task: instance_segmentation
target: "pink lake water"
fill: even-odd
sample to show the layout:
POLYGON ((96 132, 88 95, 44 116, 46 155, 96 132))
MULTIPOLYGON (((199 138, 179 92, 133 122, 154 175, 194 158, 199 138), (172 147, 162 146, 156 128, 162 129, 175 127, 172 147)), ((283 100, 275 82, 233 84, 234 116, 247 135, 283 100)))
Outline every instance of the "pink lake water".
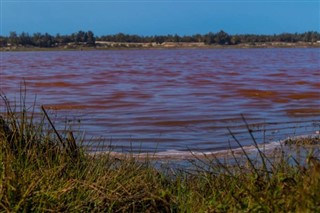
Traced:
POLYGON ((152 50, 71 51, 35 52, 1 52, 0 89, 9 99, 19 98, 20 84, 25 81, 27 89, 27 99, 31 104, 36 94, 38 110, 40 105, 44 105, 58 126, 68 123, 75 125, 79 132, 85 131, 86 139, 85 144, 92 150, 103 150, 111 147, 119 151, 153 152, 194 150, 203 152, 221 150, 237 146, 227 129, 228 127, 244 146, 253 144, 241 116, 245 117, 258 143, 280 140, 293 135, 312 134, 320 129, 320 49, 232 49, 152 50))

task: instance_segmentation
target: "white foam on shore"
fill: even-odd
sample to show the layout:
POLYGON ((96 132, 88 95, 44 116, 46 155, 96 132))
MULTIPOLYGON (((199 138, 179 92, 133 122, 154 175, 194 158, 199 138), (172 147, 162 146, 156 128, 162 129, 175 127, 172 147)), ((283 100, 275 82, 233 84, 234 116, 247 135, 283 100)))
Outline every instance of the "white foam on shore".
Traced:
POLYGON ((141 159, 155 159, 182 160, 195 159, 200 158, 215 157, 219 157, 238 156, 243 155, 243 150, 248 154, 253 154, 258 152, 258 149, 265 153, 271 153, 275 150, 283 145, 286 140, 290 139, 294 140, 297 139, 312 138, 319 137, 319 134, 313 134, 309 135, 303 135, 291 137, 281 140, 262 144, 258 144, 258 146, 252 145, 229 149, 225 150, 214 151, 202 152, 189 150, 191 151, 167 150, 168 151, 149 153, 120 153, 122 152, 107 151, 91 152, 88 154, 93 155, 109 154, 114 157, 118 158, 131 157, 141 159))

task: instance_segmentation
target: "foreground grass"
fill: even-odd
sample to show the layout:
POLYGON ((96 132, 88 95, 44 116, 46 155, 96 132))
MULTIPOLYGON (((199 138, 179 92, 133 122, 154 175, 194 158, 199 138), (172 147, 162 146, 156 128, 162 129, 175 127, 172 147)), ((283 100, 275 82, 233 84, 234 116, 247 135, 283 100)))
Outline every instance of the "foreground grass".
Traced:
POLYGON ((316 156, 309 155, 306 164, 297 162, 293 165, 288 163, 288 159, 283 155, 272 161, 259 150, 257 160, 246 157, 245 152, 243 159, 234 158, 233 164, 222 163, 219 159, 199 159, 200 164, 194 165, 194 171, 174 171, 170 169, 156 169, 149 160, 137 160, 129 156, 119 159, 109 154, 94 156, 87 155, 83 150, 75 145, 73 135, 69 132, 64 135, 59 135, 44 114, 43 119, 35 120, 33 114, 29 114, 23 104, 19 110, 11 108, 9 103, 5 98, 6 112, 0 123, 0 212, 7 212, 231 212, 243 211, 280 212, 320 212, 320 165, 316 156))

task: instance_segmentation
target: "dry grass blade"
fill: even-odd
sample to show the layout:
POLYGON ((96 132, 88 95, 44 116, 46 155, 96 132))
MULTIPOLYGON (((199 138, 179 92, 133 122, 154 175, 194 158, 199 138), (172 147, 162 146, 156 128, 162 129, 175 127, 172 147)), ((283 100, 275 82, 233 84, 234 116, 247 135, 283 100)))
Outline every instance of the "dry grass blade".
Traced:
POLYGON ((63 147, 63 148, 67 148, 66 147, 65 143, 60 135, 56 129, 50 118, 47 113, 43 105, 42 104, 41 109, 43 112, 48 121, 56 135, 60 143, 63 147))
POLYGON ((265 156, 260 149, 256 140, 253 134, 251 129, 250 129, 249 125, 246 120, 244 116, 242 115, 241 114, 242 119, 245 124, 249 134, 253 142, 255 147, 259 154, 261 161, 262 161, 263 169, 266 173, 267 174, 267 178, 270 179, 269 174, 269 173, 266 162, 265 161, 266 157, 265 156))
POLYGON ((254 170, 257 175, 259 175, 259 174, 258 170, 257 170, 249 156, 246 151, 243 147, 240 142, 235 136, 232 131, 228 128, 227 128, 229 132, 229 133, 239 146, 241 148, 242 152, 245 156, 248 161, 251 168, 252 169, 254 170))

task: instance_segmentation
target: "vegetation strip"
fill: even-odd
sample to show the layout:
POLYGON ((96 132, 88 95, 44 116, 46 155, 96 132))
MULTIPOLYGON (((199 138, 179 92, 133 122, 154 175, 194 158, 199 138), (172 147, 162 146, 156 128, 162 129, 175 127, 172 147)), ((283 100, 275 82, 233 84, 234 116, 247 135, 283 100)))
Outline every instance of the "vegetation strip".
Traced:
POLYGON ((33 118, 34 110, 28 111, 26 106, 22 103, 19 112, 15 111, 18 107, 11 107, 8 100, 4 99, 6 111, 0 121, 0 212, 132 212, 236 212, 240 211, 269 212, 320 212, 320 173, 319 150, 310 151, 305 159, 294 158, 294 163, 289 163, 293 156, 286 156, 280 149, 280 157, 275 158, 267 157, 258 146, 254 147, 261 154, 252 159, 243 147, 243 153, 242 158, 238 158, 231 152, 234 157, 232 161, 215 158, 201 158, 194 162, 193 170, 164 167, 157 169, 150 159, 138 160, 129 156, 121 159, 115 158, 108 154, 92 156, 86 154, 81 147, 77 147, 78 155, 70 155, 70 150, 74 150, 72 143, 66 143, 62 146, 61 141, 66 141, 68 137, 64 135, 59 139, 44 117, 38 120, 33 118))
POLYGON ((132 35, 121 33, 110 35, 95 36, 92 31, 79 31, 70 35, 63 35, 57 34, 54 36, 47 33, 34 33, 32 36, 25 32, 18 34, 15 32, 11 32, 9 36, 0 36, 0 50, 10 51, 11 50, 43 50, 43 48, 56 50, 71 49, 78 49, 82 50, 87 49, 111 49, 134 48, 138 49, 145 48, 200 48, 221 47, 227 47, 229 46, 245 48, 250 47, 320 47, 320 33, 311 31, 303 33, 285 33, 273 35, 258 35, 252 34, 230 35, 222 30, 216 33, 211 32, 202 35, 200 34, 180 36, 178 35, 160 35, 148 36, 132 35))
POLYGON ((264 154, 271 155, 276 151, 283 148, 283 146, 299 146, 315 148, 320 148, 320 134, 314 134, 312 135, 304 135, 289 137, 286 139, 278 141, 262 144, 243 146, 240 143, 240 147, 236 148, 232 148, 225 150, 205 152, 193 151, 171 151, 144 153, 127 153, 111 151, 97 151, 87 153, 91 156, 96 156, 103 155, 107 154, 113 157, 121 159, 130 157, 135 159, 164 160, 191 160, 197 158, 203 159, 206 158, 232 158, 235 156, 239 157, 243 156, 244 152, 250 155, 253 155, 259 153, 259 151, 263 150, 264 154))

